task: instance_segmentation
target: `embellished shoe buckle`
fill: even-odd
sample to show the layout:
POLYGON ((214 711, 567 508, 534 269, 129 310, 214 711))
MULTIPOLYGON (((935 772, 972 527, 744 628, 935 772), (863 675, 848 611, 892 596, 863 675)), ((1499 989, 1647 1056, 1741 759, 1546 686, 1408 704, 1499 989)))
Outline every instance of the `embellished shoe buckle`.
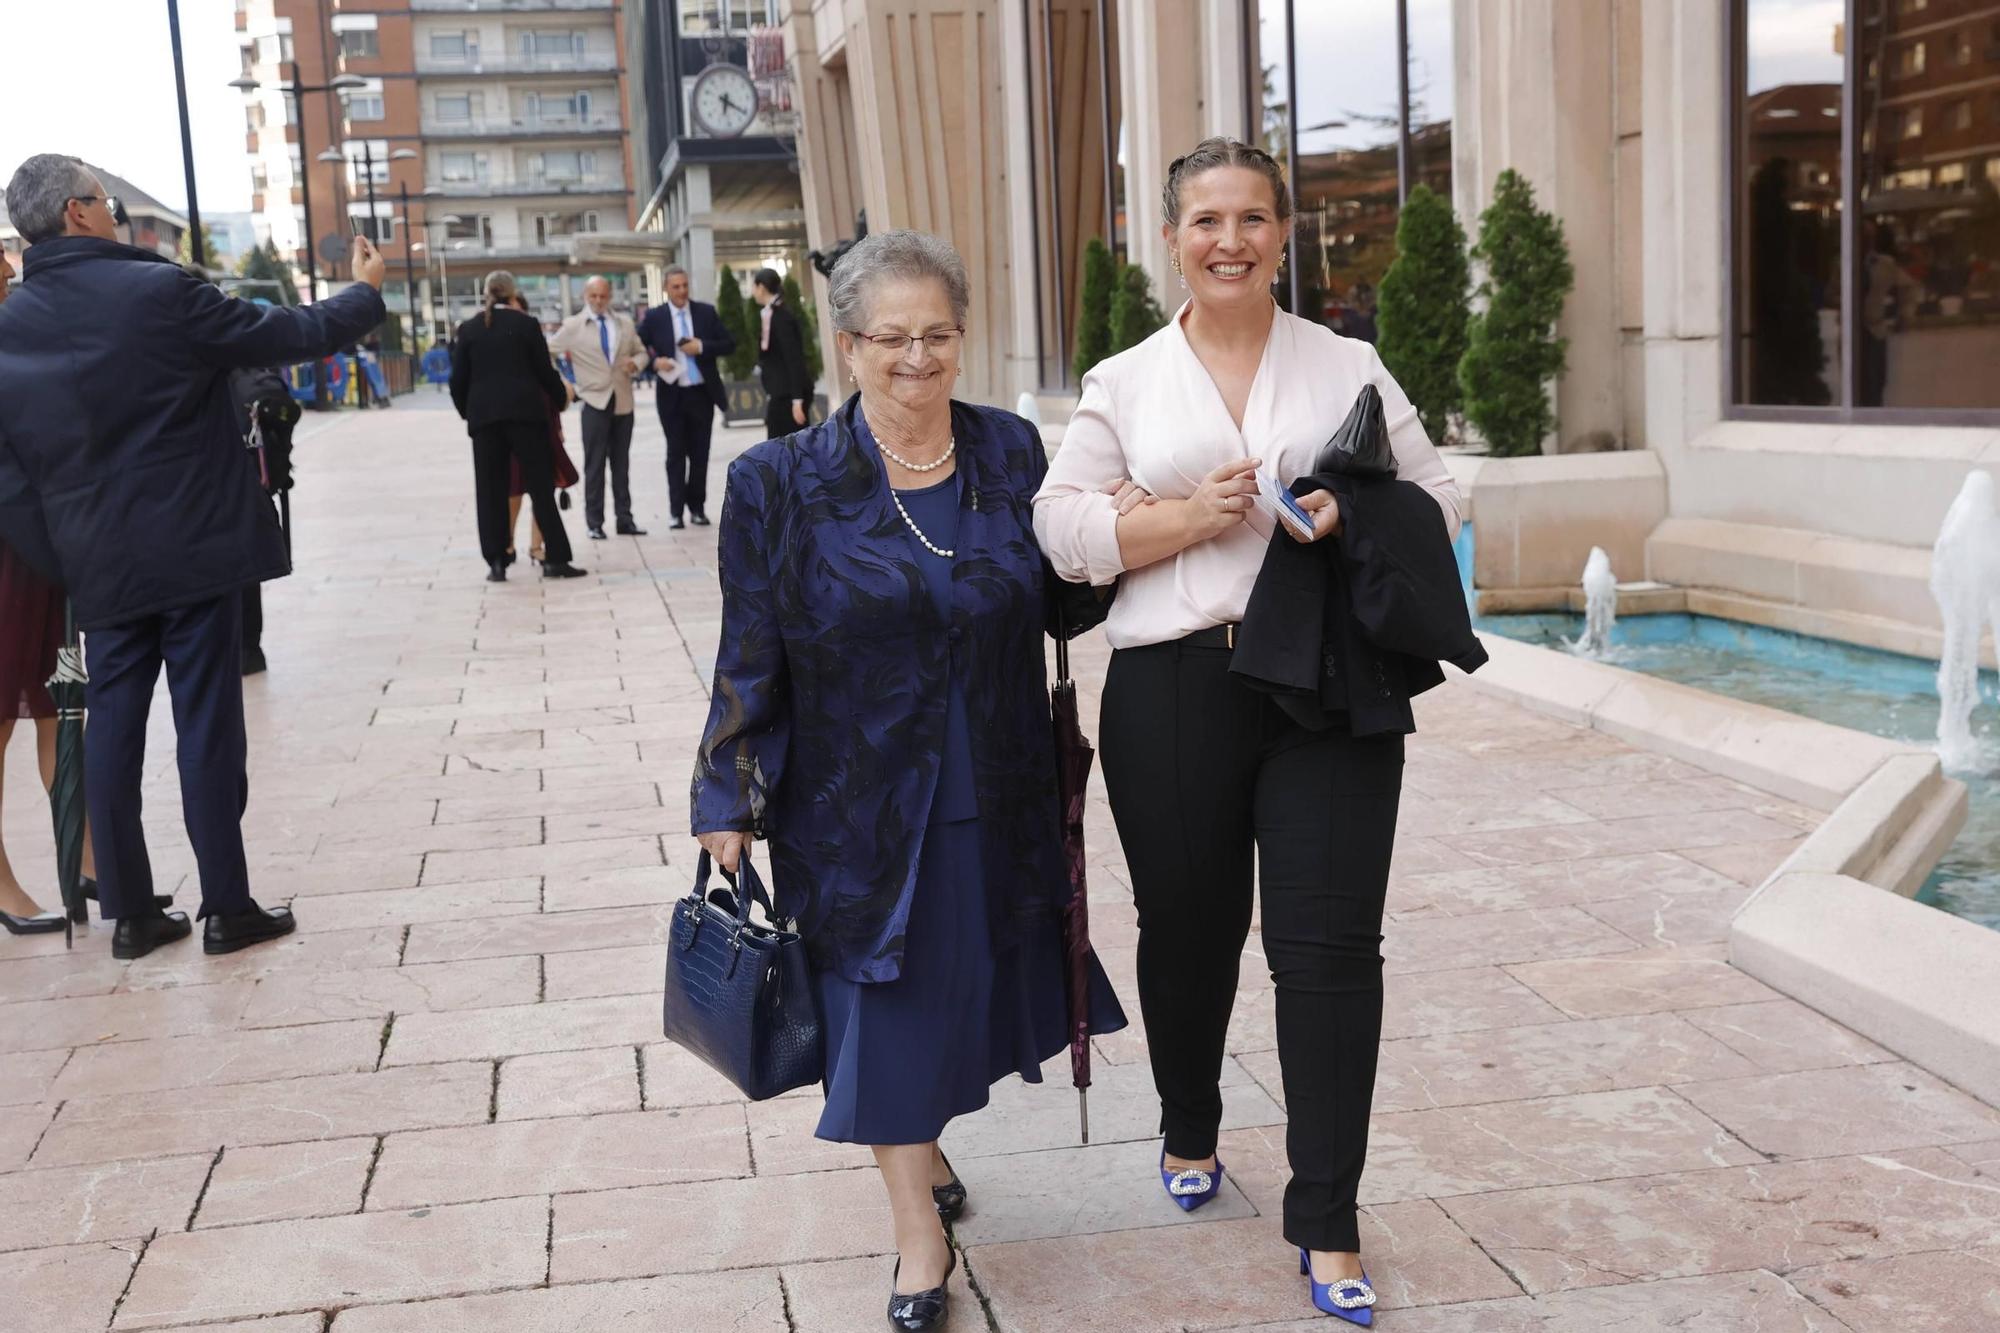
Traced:
POLYGON ((1170 1195, 1180 1197, 1206 1194, 1213 1189, 1212 1177, 1208 1172, 1193 1168, 1189 1168, 1176 1173, 1169 1182, 1168 1189, 1170 1195))
POLYGON ((1340 1309, 1353 1309, 1375 1306, 1377 1299, 1376 1294, 1366 1279, 1343 1280, 1328 1286, 1328 1299, 1340 1309), (1357 1294, 1349 1295, 1350 1291, 1357 1294))

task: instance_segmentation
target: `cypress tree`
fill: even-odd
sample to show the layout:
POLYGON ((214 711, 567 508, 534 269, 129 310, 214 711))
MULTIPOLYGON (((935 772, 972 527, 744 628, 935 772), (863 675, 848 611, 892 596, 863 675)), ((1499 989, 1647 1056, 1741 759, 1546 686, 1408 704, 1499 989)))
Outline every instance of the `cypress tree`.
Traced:
POLYGON ((1426 433, 1434 443, 1444 441, 1451 417, 1464 403, 1457 370, 1466 350, 1469 280, 1466 237, 1447 200, 1420 183, 1413 188, 1401 210, 1396 236, 1397 257, 1381 281, 1378 308, 1378 350, 1385 366, 1417 408, 1426 433))
POLYGON ((1166 323, 1166 315, 1152 295, 1148 276, 1140 266, 1128 263, 1119 267, 1109 311, 1111 353, 1120 352, 1138 344, 1166 323))
POLYGON ((782 297, 784 304, 794 311, 801 323, 802 339, 810 377, 816 385, 819 381, 823 368, 823 358, 820 347, 816 307, 803 299, 801 285, 793 274, 787 272, 782 281, 782 297))
POLYGON ((1075 323, 1072 370, 1078 381, 1111 351, 1111 306, 1116 275, 1112 253, 1102 238, 1093 237, 1086 246, 1083 257, 1082 292, 1075 323))
POLYGON ((718 318, 734 340, 735 348, 721 363, 725 379, 737 381, 747 380, 754 369, 758 354, 757 326, 750 317, 734 271, 726 264, 720 271, 716 305, 718 318))
POLYGON ((1485 267, 1478 291, 1485 307, 1468 317, 1467 349, 1458 369, 1468 417, 1500 457, 1535 454, 1556 423, 1546 386, 1566 368, 1567 340, 1556 336, 1554 328, 1575 279, 1561 222, 1535 204, 1532 186, 1511 168, 1497 178, 1493 201, 1481 216, 1480 237, 1471 255, 1485 267))

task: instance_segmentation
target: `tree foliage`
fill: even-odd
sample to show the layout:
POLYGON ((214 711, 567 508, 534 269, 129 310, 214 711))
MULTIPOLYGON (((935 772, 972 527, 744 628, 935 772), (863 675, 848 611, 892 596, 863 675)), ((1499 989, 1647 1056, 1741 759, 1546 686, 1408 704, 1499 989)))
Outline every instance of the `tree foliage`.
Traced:
POLYGON ((1555 326, 1575 279, 1561 222, 1536 205, 1531 185, 1511 168, 1497 179, 1493 201, 1481 216, 1479 241, 1470 254, 1484 266, 1478 292, 1482 307, 1468 317, 1467 348, 1458 368, 1467 416, 1500 456, 1535 454, 1556 423, 1547 385, 1566 368, 1567 340, 1556 335, 1555 326))
POLYGON ((801 323, 802 339, 810 378, 816 386, 823 370, 823 358, 820 346, 816 307, 804 299, 799 282, 793 274, 787 273, 783 279, 782 300, 793 311, 801 323))
POLYGON ((1075 321, 1072 372, 1079 381, 1100 361, 1110 354, 1111 332, 1110 325, 1113 291, 1117 276, 1114 256, 1102 238, 1094 237, 1086 245, 1082 262, 1082 290, 1075 321))
POLYGON ((251 248, 242 255, 237 264, 237 274, 241 277, 275 285, 248 288, 241 293, 247 297, 261 297, 274 303, 289 306, 300 304, 296 271, 280 254, 274 241, 267 241, 264 246, 251 248))
POLYGON ((1426 433, 1433 442, 1444 441, 1451 416, 1462 408, 1463 397, 1457 371, 1467 349, 1469 274, 1466 237, 1447 200, 1420 183, 1412 189, 1401 211, 1396 234, 1397 257, 1381 281, 1378 302, 1378 350, 1385 366, 1417 408, 1426 433))
POLYGON ((734 350, 722 359, 721 367, 726 380, 738 381, 747 380, 755 368, 758 351, 758 326, 756 317, 744 297, 734 271, 726 264, 720 271, 716 304, 718 318, 734 341, 734 350))
POLYGON ((1109 312, 1111 354, 1116 354, 1139 343, 1166 324, 1166 315, 1151 293, 1150 279, 1139 265, 1127 263, 1119 266, 1109 312))

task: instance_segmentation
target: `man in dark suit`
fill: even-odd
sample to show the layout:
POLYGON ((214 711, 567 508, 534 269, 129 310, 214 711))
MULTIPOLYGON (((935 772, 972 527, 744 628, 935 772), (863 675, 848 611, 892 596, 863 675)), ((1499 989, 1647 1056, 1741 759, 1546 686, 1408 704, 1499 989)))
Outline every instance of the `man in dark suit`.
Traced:
POLYGON ((767 398, 765 425, 769 438, 780 438, 806 426, 814 390, 798 315, 782 302, 782 280, 775 270, 763 267, 754 275, 752 297, 761 308, 759 372, 767 398))
POLYGON ((86 793, 103 915, 115 919, 113 957, 136 958, 191 933, 188 918, 158 907, 140 816, 148 713, 162 664, 172 697, 185 823, 200 874, 205 953, 225 953, 291 932, 295 923, 287 909, 263 910, 251 897, 241 826, 248 791, 242 685, 241 589, 290 572, 282 535, 235 417, 227 379, 230 369, 317 360, 354 341, 383 319, 383 259, 364 237, 353 241, 354 287, 307 307, 259 306, 231 298, 157 254, 117 243, 105 189, 79 160, 47 153, 24 161, 6 190, 10 219, 28 241, 24 281, 0 310, 0 382, 19 388, 0 394, 0 538, 66 588, 87 643, 86 793))
POLYGON ((661 378, 655 401, 667 442, 666 459, 671 529, 684 529, 683 510, 697 527, 710 523, 705 511, 707 466, 715 412, 727 405, 726 390, 717 361, 735 350, 735 343, 712 305, 690 300, 690 275, 679 266, 668 269, 665 280, 666 302, 649 310, 637 330, 661 378))

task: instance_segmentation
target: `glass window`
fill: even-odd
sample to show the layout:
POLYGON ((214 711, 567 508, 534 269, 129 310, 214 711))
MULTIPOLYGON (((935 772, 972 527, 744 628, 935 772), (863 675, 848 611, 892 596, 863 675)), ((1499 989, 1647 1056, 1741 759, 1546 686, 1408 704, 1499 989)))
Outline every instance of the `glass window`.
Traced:
POLYGON ((348 160, 349 178, 355 188, 364 188, 371 175, 375 184, 386 184, 389 180, 389 145, 385 139, 367 140, 365 152, 363 140, 349 140, 343 143, 342 150, 348 160))
POLYGON ((531 62, 550 64, 579 58, 585 53, 585 36, 582 32, 566 31, 531 31, 523 34, 523 51, 531 62))
POLYGON ((1843 286, 1840 249, 1843 61, 1835 36, 1845 18, 1845 0, 1746 0, 1744 101, 1739 113, 1735 257, 1736 394, 1740 403, 1818 407, 1837 401, 1840 387, 1840 319, 1843 286))
POLYGON ((466 32, 439 32, 433 31, 429 37, 429 54, 433 60, 448 61, 463 61, 468 59, 471 49, 466 32))
POLYGON ((340 52, 345 57, 374 58, 380 55, 378 32, 374 27, 344 29, 338 33, 340 52))
POLYGON ((435 120, 445 123, 458 123, 469 122, 472 117, 472 95, 468 93, 440 94, 435 95, 433 104, 435 120))
POLYGON ((448 182, 466 183, 483 180, 487 173, 487 155, 465 151, 447 151, 440 154, 440 168, 443 179, 448 182))
POLYGON ((1377 291, 1396 255, 1395 237, 1404 183, 1398 147, 1407 121, 1407 185, 1422 184, 1451 199, 1452 23, 1450 0, 1407 0, 1407 48, 1398 50, 1397 0, 1357 0, 1338 6, 1290 2, 1299 100, 1295 119, 1287 105, 1285 0, 1261 0, 1259 44, 1262 55, 1265 146, 1282 159, 1295 132, 1293 186, 1296 210, 1288 271, 1280 278, 1278 296, 1289 307, 1296 292, 1297 312, 1349 337, 1375 341, 1377 291), (1398 59, 1407 62, 1408 104, 1402 103, 1397 70, 1398 59), (1341 69, 1338 80, 1310 77, 1309 70, 1341 69))
POLYGON ((769 26, 778 22, 775 0, 685 0, 680 8, 681 31, 684 36, 699 36, 724 33, 744 33, 757 26, 769 26))
POLYGON ((381 79, 369 79, 366 87, 343 94, 343 101, 346 117, 351 121, 367 121, 384 119, 385 113, 381 79))

